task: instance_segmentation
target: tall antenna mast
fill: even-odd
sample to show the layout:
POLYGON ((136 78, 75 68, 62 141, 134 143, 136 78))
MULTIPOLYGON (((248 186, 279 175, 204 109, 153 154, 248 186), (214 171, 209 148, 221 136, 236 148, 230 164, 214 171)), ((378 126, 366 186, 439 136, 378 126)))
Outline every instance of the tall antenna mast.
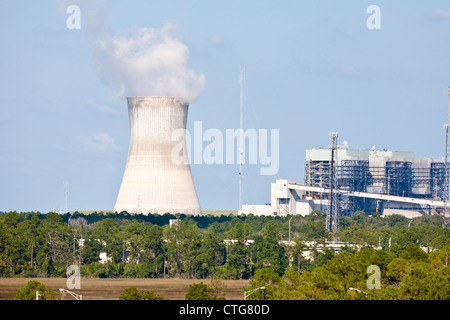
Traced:
POLYGON ((244 87, 244 70, 241 66, 240 71, 240 125, 239 146, 240 144, 239 151, 239 163, 240 167, 239 172, 239 209, 242 210, 242 203, 243 183, 243 162, 244 144, 243 137, 244 139, 243 132, 243 115, 244 99, 243 95, 245 94, 243 93, 244 87))
POLYGON ((443 227, 450 227, 450 215, 448 206, 449 204, 449 169, 450 143, 449 139, 450 121, 450 85, 447 92, 448 97, 447 116, 447 121, 444 127, 446 131, 446 147, 445 151, 444 170, 445 170, 444 175, 444 185, 443 196, 444 206, 443 227))

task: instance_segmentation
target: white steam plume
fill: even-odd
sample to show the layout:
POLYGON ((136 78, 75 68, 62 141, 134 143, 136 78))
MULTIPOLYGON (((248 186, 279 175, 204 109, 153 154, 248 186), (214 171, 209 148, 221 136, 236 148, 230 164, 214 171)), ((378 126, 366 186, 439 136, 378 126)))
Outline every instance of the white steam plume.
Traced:
POLYGON ((170 32, 175 26, 167 24, 158 29, 150 28, 140 28, 135 35, 130 37, 118 36, 112 36, 104 32, 102 38, 94 41, 96 46, 95 59, 97 70, 102 80, 116 95, 123 96, 178 96, 190 102, 197 99, 205 84, 204 75, 195 73, 187 67, 188 49, 186 45, 171 36, 170 32))
POLYGON ((205 86, 205 78, 203 74, 198 74, 187 67, 188 53, 188 47, 179 40, 172 37, 169 32, 177 27, 169 24, 164 25, 160 28, 142 28, 137 30, 134 36, 124 36, 112 35, 108 30, 105 23, 108 19, 106 15, 108 3, 104 0, 89 1, 85 0, 54 0, 58 10, 65 15, 67 6, 71 4, 79 5, 82 19, 81 27, 86 33, 88 40, 93 44, 95 51, 94 61, 101 80, 106 84, 113 94, 120 97, 131 96, 175 96, 180 97, 189 102, 196 100, 205 86))

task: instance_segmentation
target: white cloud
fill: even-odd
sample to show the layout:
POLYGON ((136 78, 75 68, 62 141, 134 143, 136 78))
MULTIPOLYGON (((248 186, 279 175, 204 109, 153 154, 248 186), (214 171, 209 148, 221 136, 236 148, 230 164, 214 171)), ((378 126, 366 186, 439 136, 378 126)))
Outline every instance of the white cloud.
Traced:
POLYGON ((439 21, 443 20, 450 21, 450 11, 448 11, 440 9, 437 9, 433 11, 427 16, 432 20, 439 21))
POLYGON ((97 133, 90 137, 85 138, 84 144, 85 150, 89 152, 100 153, 108 153, 120 150, 119 146, 116 145, 114 138, 105 133, 97 133))

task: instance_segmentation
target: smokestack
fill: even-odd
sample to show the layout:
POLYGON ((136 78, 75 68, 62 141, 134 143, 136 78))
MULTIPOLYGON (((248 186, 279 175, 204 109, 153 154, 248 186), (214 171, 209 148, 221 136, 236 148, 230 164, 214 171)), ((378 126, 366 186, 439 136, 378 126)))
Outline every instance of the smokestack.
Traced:
POLYGON ((161 214, 170 213, 201 214, 200 208, 189 164, 187 160, 180 163, 174 162, 172 158, 172 150, 180 141, 172 141, 172 134, 176 129, 185 131, 189 104, 180 98, 163 96, 154 96, 150 97, 127 97, 130 126, 130 141, 128 157, 121 185, 114 210, 116 212, 126 211, 130 213, 156 213, 161 214))

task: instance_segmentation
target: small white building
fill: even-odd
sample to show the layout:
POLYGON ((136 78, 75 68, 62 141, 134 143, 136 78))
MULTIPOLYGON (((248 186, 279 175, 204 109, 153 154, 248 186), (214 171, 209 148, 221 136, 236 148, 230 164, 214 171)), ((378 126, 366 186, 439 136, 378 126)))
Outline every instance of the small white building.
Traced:
POLYGON ((267 205, 242 205, 242 209, 238 211, 238 214, 268 215, 279 216, 291 214, 292 215, 307 215, 316 210, 327 211, 327 200, 311 199, 313 198, 307 196, 307 192, 290 188, 290 185, 295 185, 297 184, 295 180, 280 179, 271 184, 271 203, 267 205))

